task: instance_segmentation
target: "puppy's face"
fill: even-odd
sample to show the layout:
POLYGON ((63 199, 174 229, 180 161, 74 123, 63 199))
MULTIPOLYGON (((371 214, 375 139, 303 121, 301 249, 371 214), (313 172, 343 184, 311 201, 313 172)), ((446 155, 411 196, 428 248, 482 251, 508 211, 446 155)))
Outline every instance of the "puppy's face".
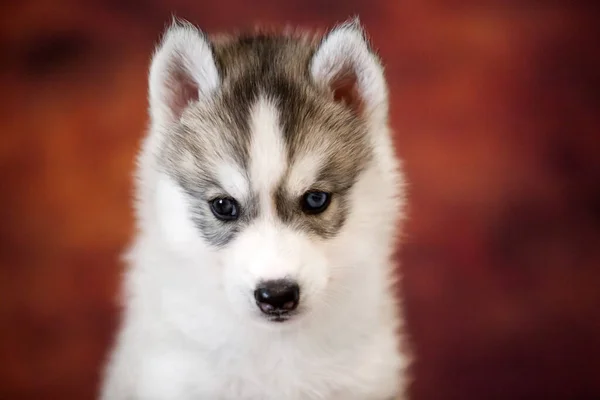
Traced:
POLYGON ((372 173, 378 127, 384 126, 387 109, 386 91, 380 65, 369 49, 358 24, 345 24, 330 32, 320 43, 293 37, 260 35, 234 38, 212 43, 192 26, 174 26, 167 33, 154 59, 150 76, 150 97, 153 134, 161 136, 154 152, 159 172, 156 190, 159 225, 167 242, 178 243, 174 250, 194 260, 200 270, 209 258, 219 269, 216 278, 234 311, 262 322, 282 322, 298 318, 327 305, 334 294, 344 287, 344 275, 354 264, 352 253, 359 257, 378 220, 369 216, 393 213, 388 193, 366 192, 369 188, 390 184, 372 173))

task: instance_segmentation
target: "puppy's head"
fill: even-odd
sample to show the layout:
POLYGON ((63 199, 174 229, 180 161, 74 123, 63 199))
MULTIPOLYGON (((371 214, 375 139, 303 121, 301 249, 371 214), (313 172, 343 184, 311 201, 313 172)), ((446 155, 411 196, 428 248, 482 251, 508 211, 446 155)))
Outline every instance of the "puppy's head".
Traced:
POLYGON ((167 31, 152 61, 150 73, 150 103, 151 125, 145 157, 152 159, 154 199, 149 209, 170 251, 192 262, 198 270, 211 269, 202 279, 213 280, 227 298, 225 307, 260 321, 284 321, 326 309, 337 298, 357 292, 390 253, 398 209, 395 160, 387 128, 387 90, 381 66, 357 21, 340 25, 318 40, 299 35, 254 34, 212 40, 190 24, 175 24, 167 31))

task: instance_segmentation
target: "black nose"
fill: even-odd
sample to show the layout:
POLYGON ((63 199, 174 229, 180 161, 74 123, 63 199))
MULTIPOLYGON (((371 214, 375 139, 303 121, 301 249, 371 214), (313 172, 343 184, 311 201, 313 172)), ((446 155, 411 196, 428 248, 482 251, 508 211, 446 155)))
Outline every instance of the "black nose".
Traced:
POLYGON ((300 290, 298 285, 294 282, 287 280, 274 280, 264 282, 258 285, 254 293, 257 304, 263 313, 271 315, 280 315, 292 311, 298 306, 300 290))

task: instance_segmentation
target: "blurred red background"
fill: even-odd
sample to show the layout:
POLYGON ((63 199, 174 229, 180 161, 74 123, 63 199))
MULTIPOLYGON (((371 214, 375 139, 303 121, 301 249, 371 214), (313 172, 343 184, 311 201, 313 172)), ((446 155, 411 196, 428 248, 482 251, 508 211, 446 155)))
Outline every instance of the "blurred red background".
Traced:
POLYGON ((297 24, 321 29, 358 12, 386 63, 391 92, 392 122, 409 181, 409 214, 400 255, 408 328, 417 353, 411 392, 413 399, 600 399, 600 80, 599 28, 593 2, 555 1, 435 1, 365 0, 243 1, 39 0, 2 3, 0 10, 0 183, 0 399, 93 399, 97 390, 100 366, 114 332, 116 318, 115 297, 122 267, 118 259, 132 232, 131 177, 134 156, 146 123, 146 73, 152 48, 172 12, 211 32, 250 26, 256 22, 297 24))

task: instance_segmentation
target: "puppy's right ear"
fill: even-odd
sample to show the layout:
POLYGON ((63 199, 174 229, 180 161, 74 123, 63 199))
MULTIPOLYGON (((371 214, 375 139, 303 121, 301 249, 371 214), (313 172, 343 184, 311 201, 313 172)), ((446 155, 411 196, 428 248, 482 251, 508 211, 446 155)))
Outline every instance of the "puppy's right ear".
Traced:
POLYGON ((211 46, 204 33, 191 24, 186 22, 175 21, 166 32, 152 59, 149 77, 149 94, 150 112, 153 123, 161 125, 166 125, 177 121, 190 103, 209 96, 219 87, 220 79, 211 46))

